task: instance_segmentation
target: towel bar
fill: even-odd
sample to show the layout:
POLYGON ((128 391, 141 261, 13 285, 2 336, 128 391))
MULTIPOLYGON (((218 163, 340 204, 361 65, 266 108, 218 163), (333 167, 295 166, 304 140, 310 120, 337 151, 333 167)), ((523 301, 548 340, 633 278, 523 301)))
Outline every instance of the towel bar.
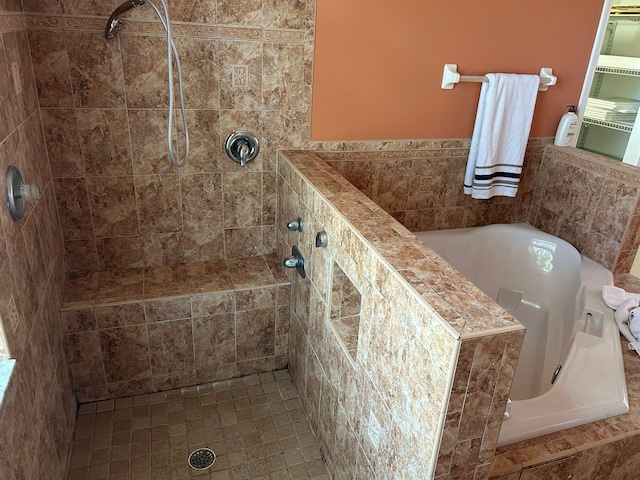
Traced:
MULTIPOLYGON (((457 64, 445 64, 444 67, 441 88, 444 89, 453 89, 454 85, 460 82, 484 82, 488 81, 487 76, 482 76, 460 75, 457 71, 457 64)), ((557 81, 557 77, 552 74, 552 68, 544 67, 540 71, 540 85, 538 89, 540 91, 547 91, 549 86, 555 85, 557 81)))

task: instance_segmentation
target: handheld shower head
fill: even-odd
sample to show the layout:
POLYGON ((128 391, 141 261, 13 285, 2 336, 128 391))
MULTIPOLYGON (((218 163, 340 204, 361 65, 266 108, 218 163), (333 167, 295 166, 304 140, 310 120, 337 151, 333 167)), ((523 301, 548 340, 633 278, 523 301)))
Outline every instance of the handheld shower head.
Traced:
POLYGON ((189 152, 189 138, 184 97, 182 73, 178 53, 172 38, 170 20, 167 6, 164 0, 159 0, 162 8, 162 13, 153 0, 128 0, 116 8, 109 18, 105 30, 105 38, 109 40, 114 38, 123 25, 120 16, 133 8, 147 3, 156 13, 166 32, 167 46, 167 69, 169 97, 169 110, 167 126, 167 143, 169 159, 172 165, 178 168, 182 167, 187 163, 189 152), (174 86, 173 71, 174 62, 177 70, 177 72, 180 102, 185 140, 184 145, 184 158, 180 161, 176 159, 173 147, 174 86))
POLYGON ((113 39, 122 26, 122 21, 120 18, 120 16, 133 8, 144 4, 147 0, 128 0, 122 4, 114 10, 109 19, 105 28, 105 38, 109 40, 113 39))
POLYGON ((112 19, 110 18, 107 24, 105 31, 105 38, 108 40, 114 39, 117 33, 122 27, 122 21, 118 16, 112 19))

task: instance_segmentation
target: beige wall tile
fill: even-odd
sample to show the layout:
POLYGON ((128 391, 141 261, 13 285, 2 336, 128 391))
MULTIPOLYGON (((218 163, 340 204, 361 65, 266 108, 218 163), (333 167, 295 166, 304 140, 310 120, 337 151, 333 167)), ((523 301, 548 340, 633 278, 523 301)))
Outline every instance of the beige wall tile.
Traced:
POLYGON ((219 173, 203 173, 201 174, 185 174, 180 176, 180 184, 184 229, 189 232, 199 232, 206 229, 221 232, 223 224, 223 189, 222 178, 219 173))
POLYGON ((79 177, 84 176, 85 172, 84 164, 80 146, 80 139, 75 117, 74 111, 69 109, 46 109, 42 108, 41 113, 42 120, 47 146, 47 150, 50 160, 51 172, 54 178, 71 177, 79 177))
POLYGON ((151 360, 151 365, 152 375, 155 377, 159 375, 183 372, 193 372, 194 368, 194 349, 192 323, 190 318, 185 320, 174 320, 162 322, 158 322, 147 325, 147 329, 149 338, 149 349, 151 360))
POLYGON ((69 63, 62 32, 56 31, 34 30, 29 33, 30 48, 36 80, 39 103, 41 107, 62 107, 69 108, 73 107, 73 101, 69 68, 69 63))
POLYGON ((222 136, 226 133, 221 131, 219 118, 220 114, 218 110, 188 110, 187 115, 190 137, 190 142, 189 159, 187 164, 179 173, 212 173, 221 171, 223 162, 234 163, 225 155, 223 143, 226 138, 222 136))
POLYGON ((133 171, 133 175, 166 174, 175 174, 175 169, 172 169, 167 151, 167 144, 166 133, 168 116, 166 110, 140 109, 128 109, 127 113, 129 121, 134 133, 130 136, 133 171))
POLYGON ((63 232, 66 240, 83 239, 93 238, 93 232, 91 226, 91 212, 89 204, 89 196, 86 183, 83 179, 67 179, 58 181, 60 194, 57 196, 58 206, 58 211, 60 215, 60 222, 63 227, 63 232))
POLYGON ((126 237, 103 238, 96 240, 96 246, 100 270, 106 270, 128 268, 139 268, 144 267, 144 259, 139 253, 142 249, 140 236, 128 236, 126 237))
POLYGON ((192 38, 176 38, 176 47, 180 53, 180 59, 183 71, 183 77, 188 80, 184 83, 185 108, 194 109, 220 109, 220 100, 218 80, 218 67, 217 58, 219 58, 215 42, 208 39, 192 38))
POLYGON ((97 237, 107 237, 119 235, 134 235, 138 233, 138 220, 136 214, 136 204, 134 189, 133 177, 88 177, 87 186, 94 230, 97 237))
POLYGON ((182 230, 182 219, 180 209, 180 189, 178 175, 149 175, 147 176, 135 176, 134 180, 136 192, 136 199, 139 215, 140 230, 142 234, 155 233, 170 233, 182 230))
POLYGON ((233 364, 236 360, 236 350, 235 346, 236 338, 236 334, 235 319, 233 314, 221 314, 194 319, 193 324, 194 334, 195 366, 198 371, 203 371, 209 369, 218 367, 225 364, 233 364))
POLYGON ((151 322, 192 317, 191 316, 191 303, 190 298, 187 297, 181 298, 151 301, 145 302, 145 310, 146 322, 151 323, 151 322))
POLYGON ((80 136, 80 144, 87 175, 99 176, 132 175, 131 150, 129 140, 129 130, 126 109, 79 109, 76 111, 78 128, 80 136))
POLYGON ((99 335, 103 361, 107 383, 113 383, 117 382, 150 378, 151 374, 151 367, 149 357, 149 346, 147 333, 145 325, 140 325, 100 330, 99 335))
POLYGON ((135 36, 121 35, 119 39, 123 67, 127 106, 129 108, 166 108, 168 100, 166 50, 166 39, 160 36, 135 36))
POLYGON ((219 75, 220 81, 220 107, 224 109, 236 109, 249 110, 262 108, 263 102, 262 82, 263 44, 253 42, 219 41, 217 45, 221 68, 219 75))
POLYGON ((186 240, 179 231, 174 233, 147 233, 141 237, 144 262, 146 267, 157 267, 185 263, 185 258, 186 240))
POLYGON ((118 6, 118 0, 109 0, 105 2, 100 2, 93 0, 88 2, 84 2, 77 0, 60 0, 60 5, 63 13, 81 15, 85 14, 88 15, 109 15, 113 9, 118 6))
POLYGON ((0 57, 2 61, 0 65, 0 87, 2 104, 7 106, 0 112, 0 137, 4 139, 8 134, 18 126, 19 122, 19 107, 10 78, 10 72, 7 67, 7 54, 3 42, 0 45, 0 57))
POLYGON ((271 28, 304 29, 308 29, 313 26, 314 10, 314 6, 313 2, 298 2, 294 0, 287 0, 283 1, 275 0, 265 0, 262 2, 263 16, 263 26, 271 28))
POLYGON ((262 0, 256 0, 242 1, 234 0, 221 0, 217 2, 217 21, 222 24, 249 25, 261 25, 262 15, 262 0))
POLYGON ((122 64, 117 44, 105 42, 102 32, 80 32, 66 31, 65 36, 65 42, 69 59, 74 101, 75 107, 100 108, 125 107, 125 94, 122 64))
POLYGON ((74 384, 73 385, 79 388, 105 384, 104 370, 99 338, 96 330, 92 331, 70 334, 65 335, 66 346, 74 384))

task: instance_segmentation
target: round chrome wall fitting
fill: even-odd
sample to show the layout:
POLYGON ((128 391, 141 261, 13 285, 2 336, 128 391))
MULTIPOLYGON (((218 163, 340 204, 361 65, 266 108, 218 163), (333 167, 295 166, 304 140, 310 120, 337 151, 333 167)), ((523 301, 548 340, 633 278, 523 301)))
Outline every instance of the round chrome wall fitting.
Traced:
POLYGON ((321 248, 326 248, 328 245, 328 234, 324 231, 319 231, 316 236, 316 240, 315 241, 316 247, 321 248))
POLYGON ((12 219, 17 221, 24 217, 25 209, 25 203, 28 201, 36 201, 39 197, 39 189, 34 185, 24 183, 21 173, 14 165, 9 165, 5 173, 5 185, 6 203, 12 219))
POLYGON ((210 468, 214 463, 216 459, 216 455, 211 449, 205 448, 200 448, 190 453, 188 460, 189 465, 193 468, 197 470, 204 470, 210 468))
POLYGON ((259 152, 259 143, 256 136, 252 132, 244 130, 238 130, 231 133, 228 137, 225 143, 225 150, 230 159, 244 167, 246 163, 256 158, 259 152))

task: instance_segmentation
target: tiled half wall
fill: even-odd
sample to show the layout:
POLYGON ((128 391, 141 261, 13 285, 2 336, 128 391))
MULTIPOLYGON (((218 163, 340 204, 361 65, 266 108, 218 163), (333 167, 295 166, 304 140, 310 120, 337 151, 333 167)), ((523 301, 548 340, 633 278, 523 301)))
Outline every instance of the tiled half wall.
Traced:
POLYGON ((510 386, 524 333, 523 327, 395 220, 311 152, 289 151, 281 153, 278 165, 278 257, 285 257, 296 244, 305 258, 307 275, 304 280, 291 269, 292 292, 289 369, 314 431, 318 435, 329 466, 336 478, 432 478, 439 475, 445 478, 480 478, 489 471, 510 386), (334 263, 342 270, 361 295, 360 327, 354 360, 329 320, 334 263), (290 232, 286 227, 287 222, 300 216, 304 222, 303 232, 290 232), (326 231, 329 239, 326 249, 314 246, 317 231, 326 231))
POLYGON ((462 186, 468 153, 468 140, 437 140, 413 142, 318 144, 318 155, 376 203, 412 231, 470 227, 498 223, 526 222, 572 243, 581 253, 616 273, 629 272, 640 243, 640 168, 571 147, 558 147, 548 144, 548 139, 529 139, 521 183, 516 198, 495 197, 489 200, 475 200, 463 194, 462 186))
POLYGON ((626 273, 630 270, 640 243, 640 168, 601 156, 573 148, 547 145, 536 182, 529 222, 539 228, 571 243, 584 255, 616 273, 626 273))
POLYGON ((545 145, 548 139, 531 139, 527 147, 520 187, 516 198, 496 197, 489 200, 476 200, 464 194, 462 188, 469 149, 470 139, 445 139, 410 142, 390 142, 383 144, 370 143, 333 145, 327 144, 317 145, 324 150, 316 150, 319 156, 377 204, 412 231, 420 231, 459 228, 497 223, 514 223, 527 221, 545 145), (346 151, 335 151, 342 148, 346 151))

